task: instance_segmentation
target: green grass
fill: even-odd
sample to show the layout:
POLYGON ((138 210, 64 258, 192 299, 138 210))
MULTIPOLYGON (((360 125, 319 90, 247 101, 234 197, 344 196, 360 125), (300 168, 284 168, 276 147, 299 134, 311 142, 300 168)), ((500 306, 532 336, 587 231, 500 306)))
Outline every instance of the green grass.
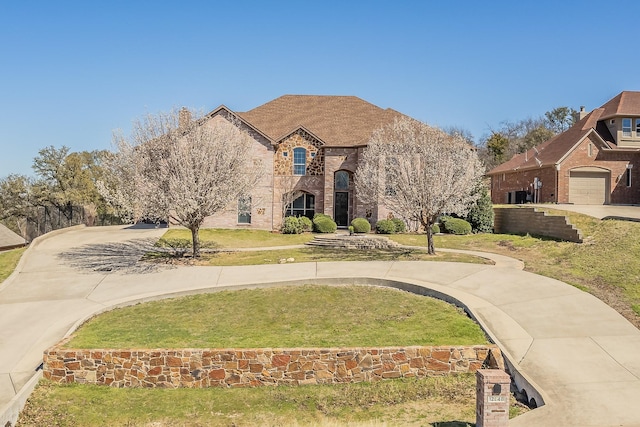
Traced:
MULTIPOLYGON (((373 383, 345 384, 326 386, 270 387, 227 389, 214 388, 204 389, 121 389, 76 384, 59 386, 43 380, 31 395, 17 426, 77 426, 88 427, 108 425, 113 426, 215 426, 325 426, 348 425, 371 426, 392 425, 415 426, 441 425, 461 427, 475 423, 475 376, 471 373, 462 375, 414 380, 392 380, 373 383)), ((515 416, 526 410, 512 402, 510 417, 515 416)))
MULTIPOLYGON (((314 239, 314 235, 309 233, 293 235, 294 234, 281 234, 263 230, 229 229, 201 229, 199 235, 201 242, 205 245, 214 246, 218 248, 234 248, 265 247, 295 245, 303 244, 314 239)), ((186 240, 191 247, 191 231, 184 229, 169 229, 162 237, 162 239, 169 240, 186 240)))
POLYGON ((26 248, 20 248, 11 250, 0 252, 0 284, 13 272, 26 248))
POLYGON ((357 250, 308 247, 304 248, 294 248, 273 250, 243 251, 206 253, 194 262, 191 258, 183 259, 176 259, 161 253, 150 253, 146 255, 146 259, 162 262, 188 262, 193 264, 209 266, 229 266, 250 265, 277 264, 280 260, 293 258, 295 263, 304 262, 352 261, 441 261, 475 263, 492 263, 489 260, 470 255, 451 253, 442 253, 435 255, 429 255, 423 250, 396 249, 384 250, 357 250))
POLYGON ((453 306, 442 301, 392 289, 366 286, 307 286, 284 287, 218 292, 147 303, 111 311, 94 318, 79 329, 65 348, 215 348, 381 346, 435 345, 470 345, 487 343, 487 339, 479 326, 453 306))
MULTIPOLYGON (((639 327, 640 324, 640 223, 636 222, 613 220, 601 220, 576 213, 552 209, 547 209, 549 214, 567 216, 572 224, 582 232, 585 241, 581 244, 556 241, 551 239, 526 236, 495 234, 484 234, 465 236, 444 235, 435 237, 436 253, 439 248, 477 250, 498 253, 520 259, 525 262, 525 270, 560 280, 592 293, 605 301, 639 327)), ((390 237, 399 243, 411 245, 426 245, 425 235, 394 235, 390 237)))

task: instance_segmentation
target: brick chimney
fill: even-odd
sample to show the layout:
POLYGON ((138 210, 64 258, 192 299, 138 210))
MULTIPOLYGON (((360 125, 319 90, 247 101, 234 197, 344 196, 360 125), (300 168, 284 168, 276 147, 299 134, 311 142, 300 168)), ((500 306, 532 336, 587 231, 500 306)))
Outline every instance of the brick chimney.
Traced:
POLYGON ((581 120, 589 113, 585 110, 585 106, 580 106, 579 116, 579 120, 581 120))

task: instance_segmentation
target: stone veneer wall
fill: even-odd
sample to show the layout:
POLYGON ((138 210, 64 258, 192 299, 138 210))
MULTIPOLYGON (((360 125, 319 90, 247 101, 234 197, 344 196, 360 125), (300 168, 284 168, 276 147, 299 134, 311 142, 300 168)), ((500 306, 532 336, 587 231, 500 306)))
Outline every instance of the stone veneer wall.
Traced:
POLYGON ((43 377, 58 383, 85 383, 106 385, 117 387, 201 388, 206 387, 232 387, 274 385, 330 384, 337 383, 371 381, 389 378, 421 377, 459 373, 474 372, 483 367, 505 369, 501 352, 496 345, 478 346, 432 347, 423 346, 366 348, 292 349, 227 349, 85 350, 54 348, 44 352, 43 377))
POLYGON ((572 242, 582 243, 583 239, 579 230, 569 223, 567 217, 550 215, 534 208, 515 207, 513 208, 494 208, 494 233, 513 233, 524 234, 528 233, 532 235, 545 236, 572 242))

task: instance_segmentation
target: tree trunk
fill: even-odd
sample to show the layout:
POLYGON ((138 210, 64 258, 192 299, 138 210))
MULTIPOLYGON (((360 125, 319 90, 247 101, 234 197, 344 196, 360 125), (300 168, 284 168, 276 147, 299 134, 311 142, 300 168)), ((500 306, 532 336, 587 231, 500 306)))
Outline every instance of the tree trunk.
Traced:
POLYGON ((433 240, 433 231, 432 229, 433 223, 428 222, 427 224, 423 224, 426 230, 427 240, 427 244, 428 254, 433 255, 435 254, 435 252, 433 240))
POLYGON ((200 249, 199 230, 199 226, 194 226, 190 228, 192 236, 193 256, 194 259, 200 256, 200 249))

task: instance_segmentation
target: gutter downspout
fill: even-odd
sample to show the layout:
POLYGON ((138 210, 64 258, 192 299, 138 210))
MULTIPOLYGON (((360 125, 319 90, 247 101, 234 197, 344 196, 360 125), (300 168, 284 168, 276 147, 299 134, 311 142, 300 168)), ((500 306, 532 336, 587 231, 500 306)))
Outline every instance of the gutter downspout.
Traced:
POLYGON ((556 164, 555 167, 556 171, 555 176, 555 203, 558 204, 559 202, 559 178, 560 164, 556 164))

